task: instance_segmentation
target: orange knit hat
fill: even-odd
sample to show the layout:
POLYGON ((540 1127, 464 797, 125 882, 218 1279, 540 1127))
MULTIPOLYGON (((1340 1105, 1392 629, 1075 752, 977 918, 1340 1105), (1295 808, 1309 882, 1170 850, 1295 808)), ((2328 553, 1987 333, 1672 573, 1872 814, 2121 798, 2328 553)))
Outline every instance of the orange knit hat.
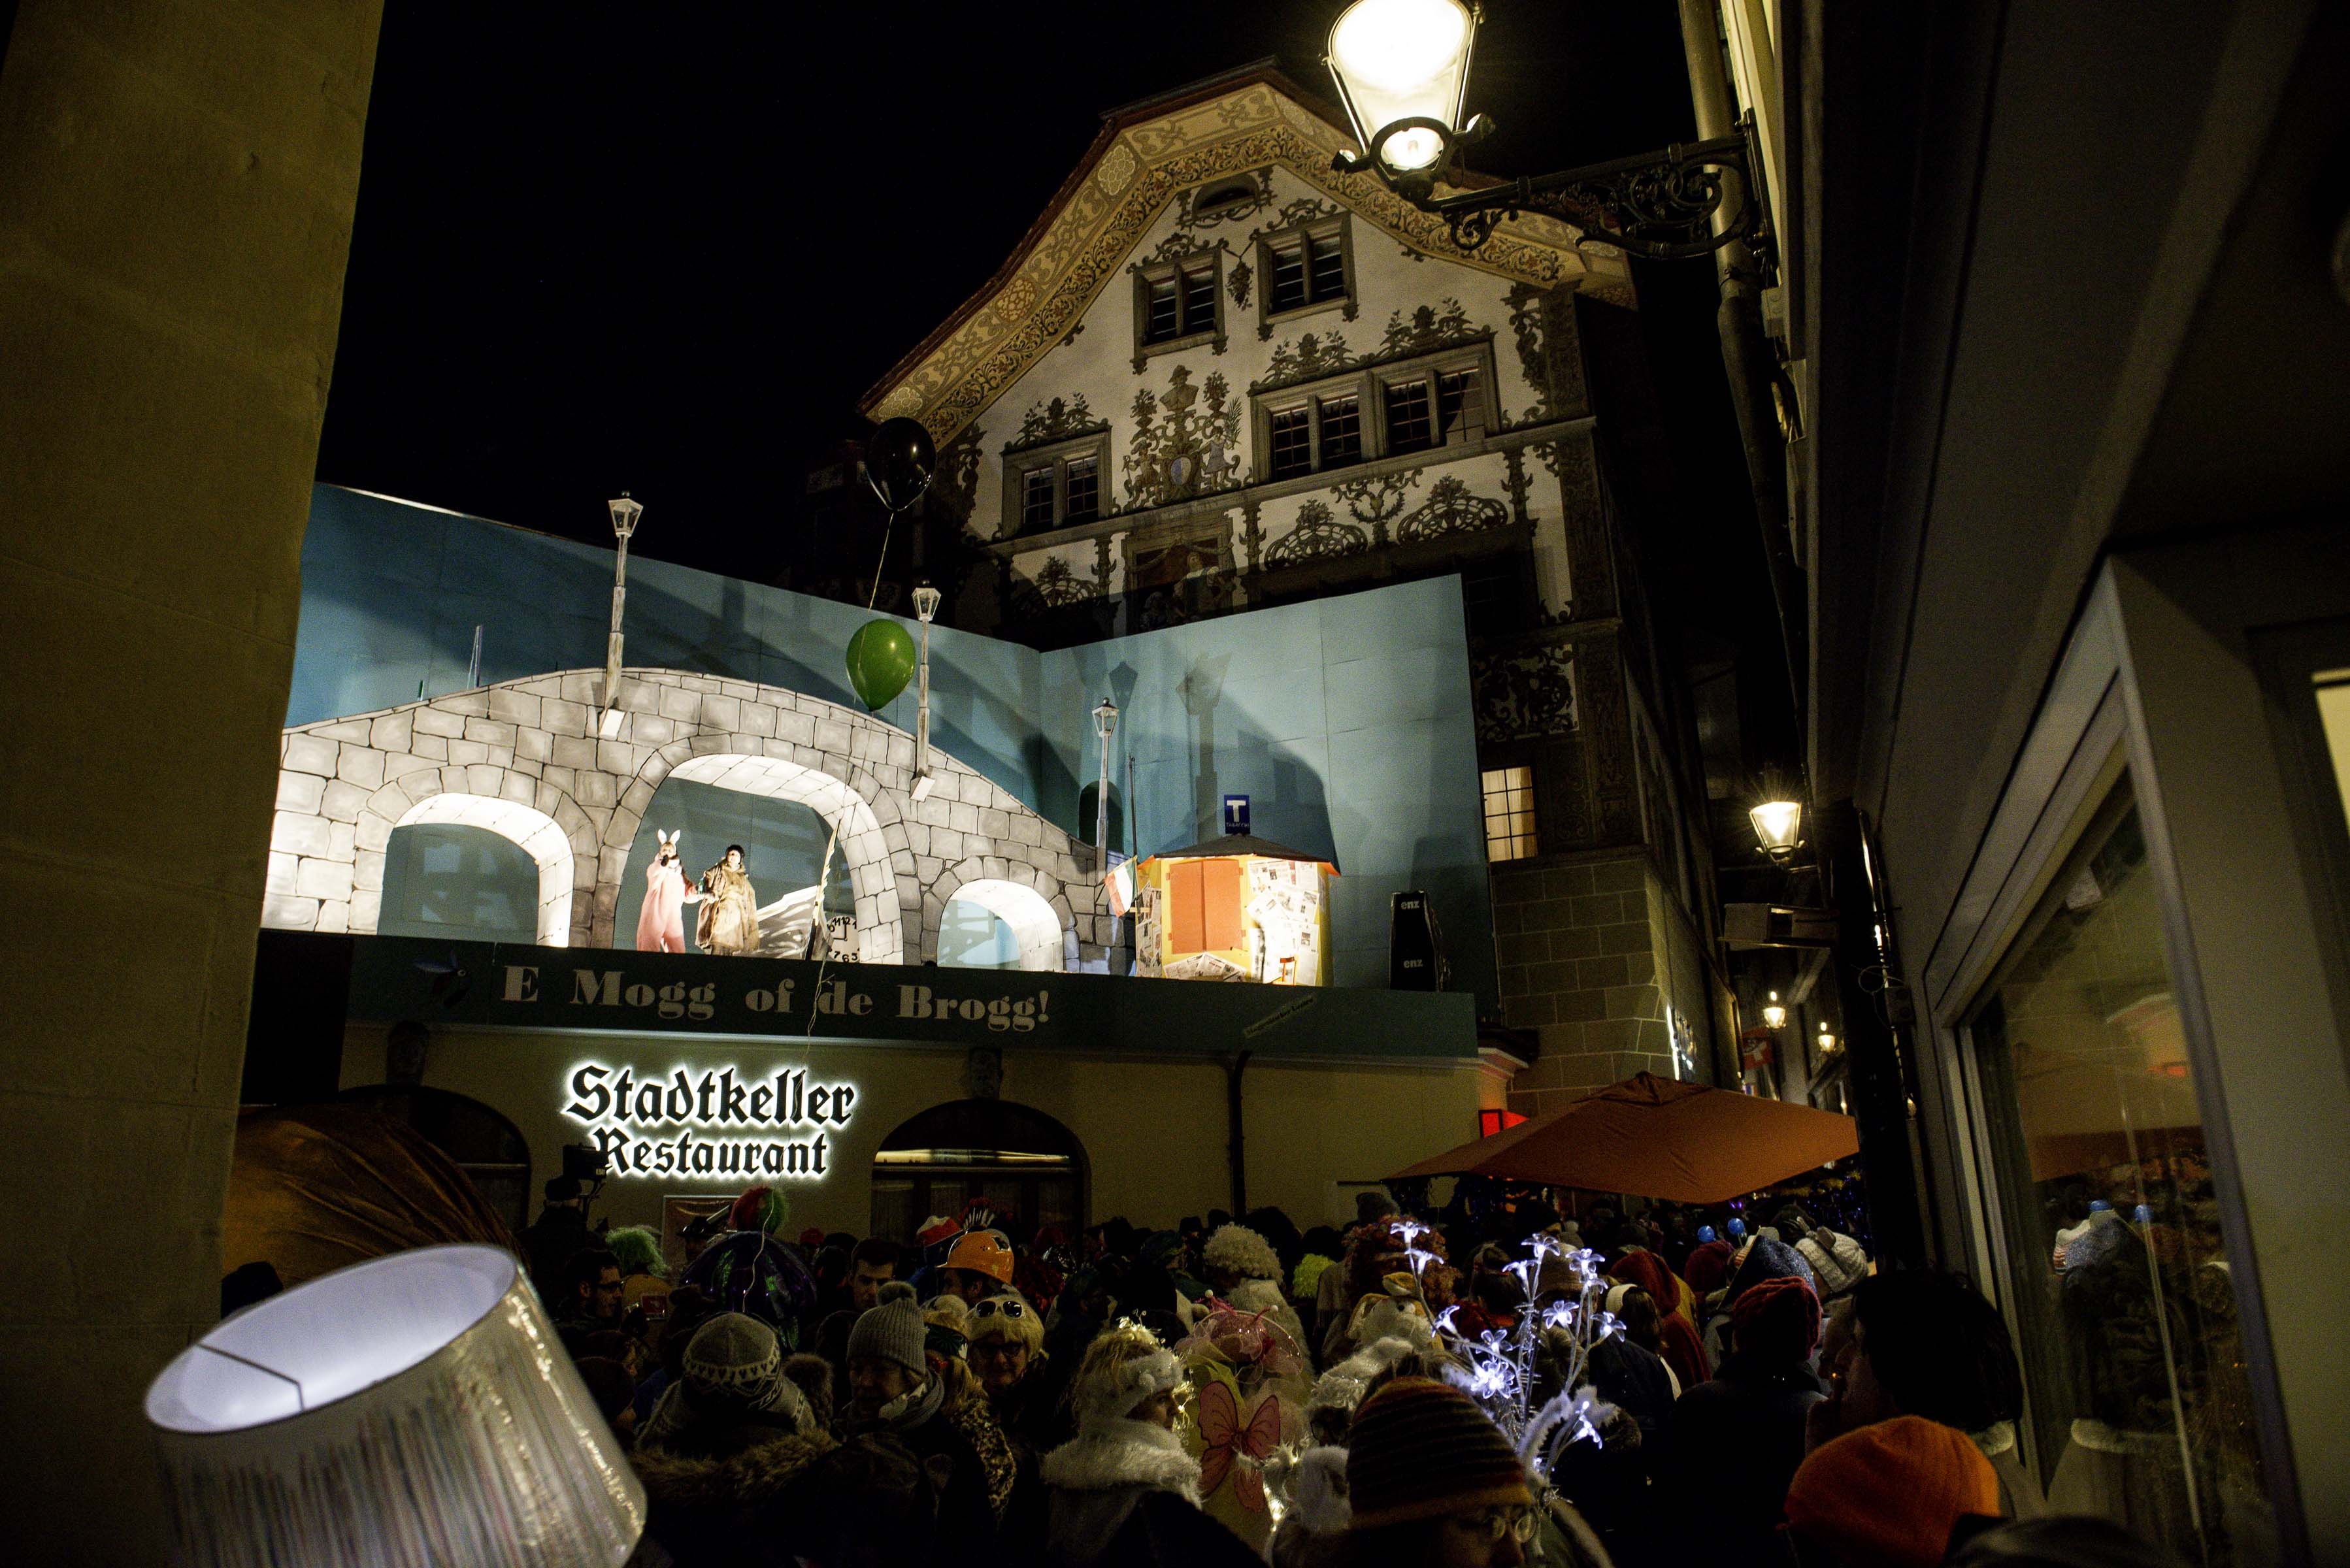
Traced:
POLYGON ((2001 1515, 1997 1474, 1965 1433, 1919 1417, 1903 1416, 1860 1428, 1825 1444, 1803 1461, 1784 1501, 1788 1524, 1799 1536, 1828 1547, 1839 1562, 1897 1568, 1933 1568, 1942 1562, 1952 1530, 1961 1517, 2001 1515))
POLYGON ((1013 1255, 1001 1238, 992 1231, 977 1231, 965 1233, 953 1246, 943 1264, 944 1268, 966 1270, 984 1275, 1008 1286, 1014 1279, 1014 1262, 1013 1255))

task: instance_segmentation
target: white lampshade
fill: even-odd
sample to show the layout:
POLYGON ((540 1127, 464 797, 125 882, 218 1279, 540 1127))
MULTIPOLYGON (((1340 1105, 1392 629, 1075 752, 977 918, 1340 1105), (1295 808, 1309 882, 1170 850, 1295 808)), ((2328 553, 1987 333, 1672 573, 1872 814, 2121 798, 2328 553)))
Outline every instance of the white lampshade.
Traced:
POLYGON ((174 1359, 150 1386, 145 1406, 164 1470, 172 1562, 228 1568, 292 1563, 406 1568, 451 1563, 618 1564, 628 1559, 646 1522, 645 1493, 512 1255, 492 1246, 437 1246, 376 1259, 320 1277, 226 1320, 174 1359))
POLYGON ((1787 1018, 1787 1010, 1780 1003, 1777 992, 1773 991, 1769 993, 1768 1002, 1762 1010, 1762 1015, 1766 1027, 1774 1030, 1783 1027, 1787 1018))
POLYGON ((1778 856, 1790 853, 1798 846, 1803 807, 1800 802, 1782 800, 1766 802, 1754 806, 1750 813, 1750 819, 1762 846, 1768 854, 1778 856))
MULTIPOLYGON (((1475 27, 1474 13, 1457 0, 1357 0, 1337 17, 1329 36, 1327 61, 1367 154, 1380 130, 1408 118, 1426 118, 1458 131, 1475 27)), ((1392 169, 1407 171, 1429 168, 1443 155, 1444 140, 1431 130, 1415 130, 1395 136, 1380 152, 1392 169)))

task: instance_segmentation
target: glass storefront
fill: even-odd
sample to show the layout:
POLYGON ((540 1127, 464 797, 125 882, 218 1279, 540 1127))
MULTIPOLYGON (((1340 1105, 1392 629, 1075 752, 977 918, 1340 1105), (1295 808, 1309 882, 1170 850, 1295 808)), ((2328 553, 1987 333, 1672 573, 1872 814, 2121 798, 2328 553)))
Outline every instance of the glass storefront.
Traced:
POLYGON ((2165 945, 2163 913, 2136 797, 2125 774, 2092 809, 2080 836, 2015 937, 1966 1021, 1987 1120, 1995 1211, 2004 1234, 2004 1288, 2031 1394, 2023 1441, 2056 1511, 2112 1517, 2197 1565, 2276 1562, 2276 1521, 2261 1460, 2238 1314, 2195 1079, 2165 945))

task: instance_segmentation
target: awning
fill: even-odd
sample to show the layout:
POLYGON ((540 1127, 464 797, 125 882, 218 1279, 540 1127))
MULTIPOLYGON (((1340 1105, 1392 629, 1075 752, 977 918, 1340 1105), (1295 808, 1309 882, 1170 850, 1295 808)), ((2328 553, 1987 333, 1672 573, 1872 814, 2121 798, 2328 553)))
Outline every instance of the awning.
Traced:
POLYGON ((1390 1180, 1451 1175, 1477 1175, 1691 1203, 1715 1203, 1758 1189, 1857 1152, 1856 1125, 1851 1118, 1803 1106, 1658 1077, 1645 1072, 1493 1136, 1475 1140, 1394 1173, 1390 1180))

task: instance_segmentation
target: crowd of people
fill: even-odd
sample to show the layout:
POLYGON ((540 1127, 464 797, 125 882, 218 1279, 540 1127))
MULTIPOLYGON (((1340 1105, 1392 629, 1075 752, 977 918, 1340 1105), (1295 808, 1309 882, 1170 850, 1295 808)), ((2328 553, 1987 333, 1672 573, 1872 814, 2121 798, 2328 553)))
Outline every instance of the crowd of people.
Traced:
POLYGON ((1049 1226, 1028 1235, 978 1203, 909 1241, 791 1230, 784 1195, 758 1186, 686 1233, 677 1271, 650 1230, 593 1231, 560 1182, 525 1241, 537 1286, 588 1390, 643 1480, 650 1518, 637 1563, 660 1564, 1275 1564, 1279 1568, 1745 1563, 1837 1568, 2165 1563, 2171 1560, 2106 1520, 2054 1516, 2016 1451, 2022 1383, 2002 1316, 1964 1278, 1931 1271, 1875 1272, 1862 1244, 1791 1203, 1761 1225, 1666 1205, 1532 1216, 1549 1241, 1528 1254, 1527 1211, 1406 1215, 1384 1191, 1361 1193, 1353 1225, 1300 1230, 1276 1209, 1144 1231, 1117 1218, 1072 1236, 1049 1226), (1513 1439, 1534 1407, 1563 1410, 1582 1428, 1548 1447, 1513 1439), (1523 1377, 1502 1383, 1474 1369, 1521 1352, 1523 1377))

